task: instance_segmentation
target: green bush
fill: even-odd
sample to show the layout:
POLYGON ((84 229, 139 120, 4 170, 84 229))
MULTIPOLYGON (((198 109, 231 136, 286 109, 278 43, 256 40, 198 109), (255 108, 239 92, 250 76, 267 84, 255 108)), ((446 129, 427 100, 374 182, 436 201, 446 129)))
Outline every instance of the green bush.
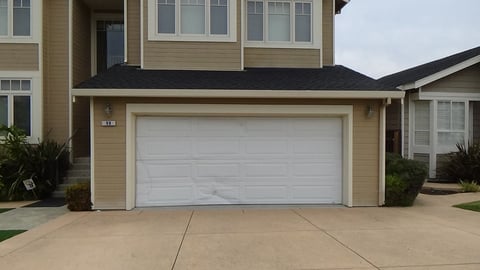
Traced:
POLYGON ((413 160, 405 159, 397 155, 386 155, 386 191, 385 206, 411 206, 421 189, 427 176, 427 167, 421 162, 413 160))
POLYGON ((91 202, 91 196, 90 185, 87 181, 86 183, 82 183, 76 184, 67 188, 66 193, 66 200, 68 209, 72 211, 87 211, 91 210, 92 203, 91 202))
POLYGON ((0 181, 4 186, 0 191, 0 200, 19 200, 42 199, 48 197, 55 190, 57 183, 57 179, 64 175, 69 166, 68 155, 69 155, 64 146, 50 140, 46 140, 33 145, 29 143, 25 134, 22 130, 13 126, 9 128, 2 125, 0 128, 0 133, 5 135, 0 142, 0 181), (31 191, 27 191, 23 184, 23 180, 32 178, 36 185, 35 193, 31 191))
POLYGON ((461 180, 470 182, 473 181, 480 182, 480 143, 473 143, 468 148, 463 144, 457 144, 456 146, 458 151, 454 152, 448 154, 447 159, 438 170, 439 174, 448 179, 453 180, 458 182, 461 180))

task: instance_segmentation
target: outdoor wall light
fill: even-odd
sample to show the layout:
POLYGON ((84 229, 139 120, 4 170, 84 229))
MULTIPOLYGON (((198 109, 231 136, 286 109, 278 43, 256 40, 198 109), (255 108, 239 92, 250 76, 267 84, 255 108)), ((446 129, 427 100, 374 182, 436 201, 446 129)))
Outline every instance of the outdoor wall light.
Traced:
POLYGON ((367 118, 371 118, 373 117, 375 112, 374 109, 373 105, 370 104, 368 105, 367 106, 366 114, 367 118))
POLYGON ((105 106, 104 111, 107 117, 110 117, 112 115, 113 111, 111 104, 107 103, 105 106))

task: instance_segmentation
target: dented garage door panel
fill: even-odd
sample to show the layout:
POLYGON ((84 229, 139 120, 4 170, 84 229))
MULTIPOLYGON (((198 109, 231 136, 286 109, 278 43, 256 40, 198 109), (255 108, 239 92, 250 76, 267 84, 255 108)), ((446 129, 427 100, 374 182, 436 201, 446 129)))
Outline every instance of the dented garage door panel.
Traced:
POLYGON ((230 117, 138 117, 136 136, 136 207, 183 205, 244 204, 307 204, 311 203, 338 204, 342 203, 342 120, 338 118, 230 117))

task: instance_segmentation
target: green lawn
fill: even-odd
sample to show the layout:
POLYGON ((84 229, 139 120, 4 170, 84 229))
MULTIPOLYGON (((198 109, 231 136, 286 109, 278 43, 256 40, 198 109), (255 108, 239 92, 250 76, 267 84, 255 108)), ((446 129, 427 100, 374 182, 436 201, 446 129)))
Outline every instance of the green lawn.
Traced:
POLYGON ((27 230, 0 230, 0 242, 1 242, 12 237, 22 233, 26 231, 27 230))
POLYGON ((10 210, 13 210, 15 208, 0 208, 0 213, 6 212, 10 210))
POLYGON ((479 212, 480 212, 480 201, 476 201, 472 202, 466 203, 455 205, 453 206, 455 207, 463 209, 468 210, 479 212))

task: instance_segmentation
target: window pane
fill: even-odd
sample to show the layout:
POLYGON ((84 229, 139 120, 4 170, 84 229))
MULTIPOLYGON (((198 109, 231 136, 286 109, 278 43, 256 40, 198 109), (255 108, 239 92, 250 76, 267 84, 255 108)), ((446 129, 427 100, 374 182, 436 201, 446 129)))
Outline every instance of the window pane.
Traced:
POLYGON ((451 126, 450 121, 451 123, 451 110, 450 112, 451 107, 449 106, 451 106, 449 101, 439 101, 437 107, 437 128, 440 130, 450 130, 451 126))
POLYGON ((228 13, 227 2, 225 1, 212 1, 212 3, 210 9, 210 34, 226 35, 227 33, 228 19, 228 13))
POLYGON ((15 96, 14 99, 14 125, 24 130, 27 136, 31 136, 31 112, 30 97, 28 96, 15 96))
POLYGON ((1 80, 0 85, 0 90, 8 90, 6 91, 10 90, 10 80, 1 80))
POLYGON ((452 128, 455 130, 464 130, 465 128, 465 103, 463 102, 453 102, 452 105, 452 128))
POLYGON ((14 7, 13 10, 13 35, 16 36, 30 36, 30 8, 28 7, 14 7))
POLYGON ((11 90, 15 90, 16 91, 20 90, 20 80, 11 80, 11 90))
POLYGON ((444 145, 444 146, 448 145, 452 146, 458 143, 464 144, 464 132, 438 132, 438 145, 444 145))
POLYGON ((158 8, 158 33, 169 33, 171 34, 175 33, 175 5, 174 1, 173 3, 169 1, 159 1, 158 8))
POLYGON ((8 126, 8 97, 6 96, 0 96, 0 126, 3 125, 8 126))
POLYGON ((263 2, 248 1, 248 7, 247 30, 247 40, 252 41, 263 41, 263 2))
POLYGON ((268 5, 268 39, 270 41, 290 41, 290 3, 278 2, 269 2, 268 5))
POLYGON ((311 24, 310 3, 296 3, 295 6, 296 11, 295 20, 295 41, 300 42, 310 42, 311 40, 311 24))
POLYGON ((31 84, 30 80, 22 80, 21 83, 21 90, 23 90, 27 91, 31 90, 31 84))
POLYGON ((430 127, 430 101, 415 101, 415 130, 414 134, 415 136, 414 141, 415 139, 415 145, 429 145, 430 131, 429 133, 430 127))
POLYGON ((181 34, 205 34, 205 5, 204 0, 181 0, 181 34))
POLYGON ((0 36, 3 36, 8 35, 8 11, 7 0, 0 0, 0 36))

